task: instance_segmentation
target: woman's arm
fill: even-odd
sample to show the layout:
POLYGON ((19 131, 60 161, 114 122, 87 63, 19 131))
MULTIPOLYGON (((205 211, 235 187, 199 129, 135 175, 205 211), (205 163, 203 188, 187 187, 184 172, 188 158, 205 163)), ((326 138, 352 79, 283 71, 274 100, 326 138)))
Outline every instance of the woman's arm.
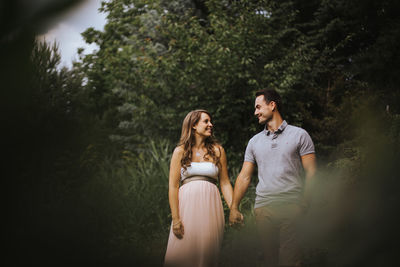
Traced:
POLYGON ((219 146, 220 156, 220 161, 221 169, 219 173, 219 177, 221 190, 224 198, 229 208, 231 206, 232 202, 233 191, 232 186, 230 182, 228 173, 227 164, 226 154, 222 146, 219 146))
POLYGON ((254 168, 254 163, 246 161, 243 164, 242 168, 237 178, 235 183, 233 197, 232 204, 230 208, 230 218, 229 216, 230 225, 241 224, 243 223, 243 216, 239 211, 239 204, 241 200, 245 194, 250 184, 251 178, 254 168))
POLYGON ((172 216, 172 220, 173 224, 172 226, 174 234, 179 238, 183 238, 184 230, 183 225, 180 219, 179 212, 179 198, 178 200, 179 190, 180 177, 181 161, 183 151, 182 147, 176 147, 174 151, 171 159, 169 175, 169 202, 172 216))

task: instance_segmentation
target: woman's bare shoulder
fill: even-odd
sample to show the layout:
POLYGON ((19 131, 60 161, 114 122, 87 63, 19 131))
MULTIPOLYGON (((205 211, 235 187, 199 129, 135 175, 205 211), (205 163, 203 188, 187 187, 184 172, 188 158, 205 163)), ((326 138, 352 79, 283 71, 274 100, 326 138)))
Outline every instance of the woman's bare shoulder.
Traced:
POLYGON ((182 159, 184 152, 184 150, 183 146, 179 146, 179 144, 174 150, 172 155, 172 159, 170 160, 175 161, 180 161, 182 159))
POLYGON ((183 145, 180 145, 176 146, 173 153, 178 155, 182 155, 184 151, 184 147, 183 145))
POLYGON ((225 152, 223 147, 221 147, 223 146, 219 144, 215 144, 213 148, 214 148, 214 151, 218 157, 222 155, 221 154, 225 152))

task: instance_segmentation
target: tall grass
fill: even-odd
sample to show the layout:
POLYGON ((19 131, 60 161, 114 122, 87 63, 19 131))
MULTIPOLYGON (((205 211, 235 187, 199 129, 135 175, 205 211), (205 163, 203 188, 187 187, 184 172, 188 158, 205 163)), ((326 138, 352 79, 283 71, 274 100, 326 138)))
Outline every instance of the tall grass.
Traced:
POLYGON ((166 244, 170 220, 168 200, 168 174, 170 154, 173 148, 167 141, 150 141, 138 154, 130 151, 122 151, 117 158, 104 158, 98 166, 97 175, 81 190, 87 194, 86 204, 95 201, 97 215, 107 221, 106 230, 108 262, 136 265, 157 266, 161 265, 166 244))
MULTIPOLYGON (((130 151, 124 151, 116 158, 104 158, 98 167, 97 174, 82 190, 87 196, 85 203, 96 202, 96 213, 107 222, 106 228, 108 233, 103 236, 108 239, 107 248, 108 262, 144 266, 161 266, 165 252, 170 226, 171 218, 168 200, 168 178, 170 158, 174 147, 170 142, 163 140, 150 140, 138 154, 130 151)), ((246 216, 246 220, 251 222, 253 217, 252 212, 255 188, 254 181, 242 202, 241 207, 246 216)), ((231 163, 230 174, 231 180, 236 179, 241 163, 231 163)), ((233 237, 233 229, 226 227, 228 240, 224 242, 224 247, 229 248, 233 245, 229 240, 233 237)), ((229 209, 224 201, 224 207, 226 223, 228 223, 229 209)))

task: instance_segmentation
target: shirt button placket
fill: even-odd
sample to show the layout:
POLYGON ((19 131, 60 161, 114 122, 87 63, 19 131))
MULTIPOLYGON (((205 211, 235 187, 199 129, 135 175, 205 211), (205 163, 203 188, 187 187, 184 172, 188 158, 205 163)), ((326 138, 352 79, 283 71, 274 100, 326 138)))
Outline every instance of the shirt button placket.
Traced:
POLYGON ((278 136, 279 135, 275 132, 272 137, 271 148, 274 149, 277 147, 277 143, 276 140, 278 136))

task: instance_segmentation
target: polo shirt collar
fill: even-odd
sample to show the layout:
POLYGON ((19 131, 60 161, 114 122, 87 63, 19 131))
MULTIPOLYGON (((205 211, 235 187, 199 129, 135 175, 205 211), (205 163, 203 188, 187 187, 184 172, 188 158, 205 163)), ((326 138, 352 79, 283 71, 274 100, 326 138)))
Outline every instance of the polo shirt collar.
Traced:
MULTIPOLYGON (((287 124, 286 120, 284 120, 277 130, 274 132, 273 133, 274 134, 278 134, 282 133, 288 124, 287 124)), ((269 136, 272 132, 271 131, 267 129, 267 125, 266 125, 264 130, 267 136, 269 136)))

